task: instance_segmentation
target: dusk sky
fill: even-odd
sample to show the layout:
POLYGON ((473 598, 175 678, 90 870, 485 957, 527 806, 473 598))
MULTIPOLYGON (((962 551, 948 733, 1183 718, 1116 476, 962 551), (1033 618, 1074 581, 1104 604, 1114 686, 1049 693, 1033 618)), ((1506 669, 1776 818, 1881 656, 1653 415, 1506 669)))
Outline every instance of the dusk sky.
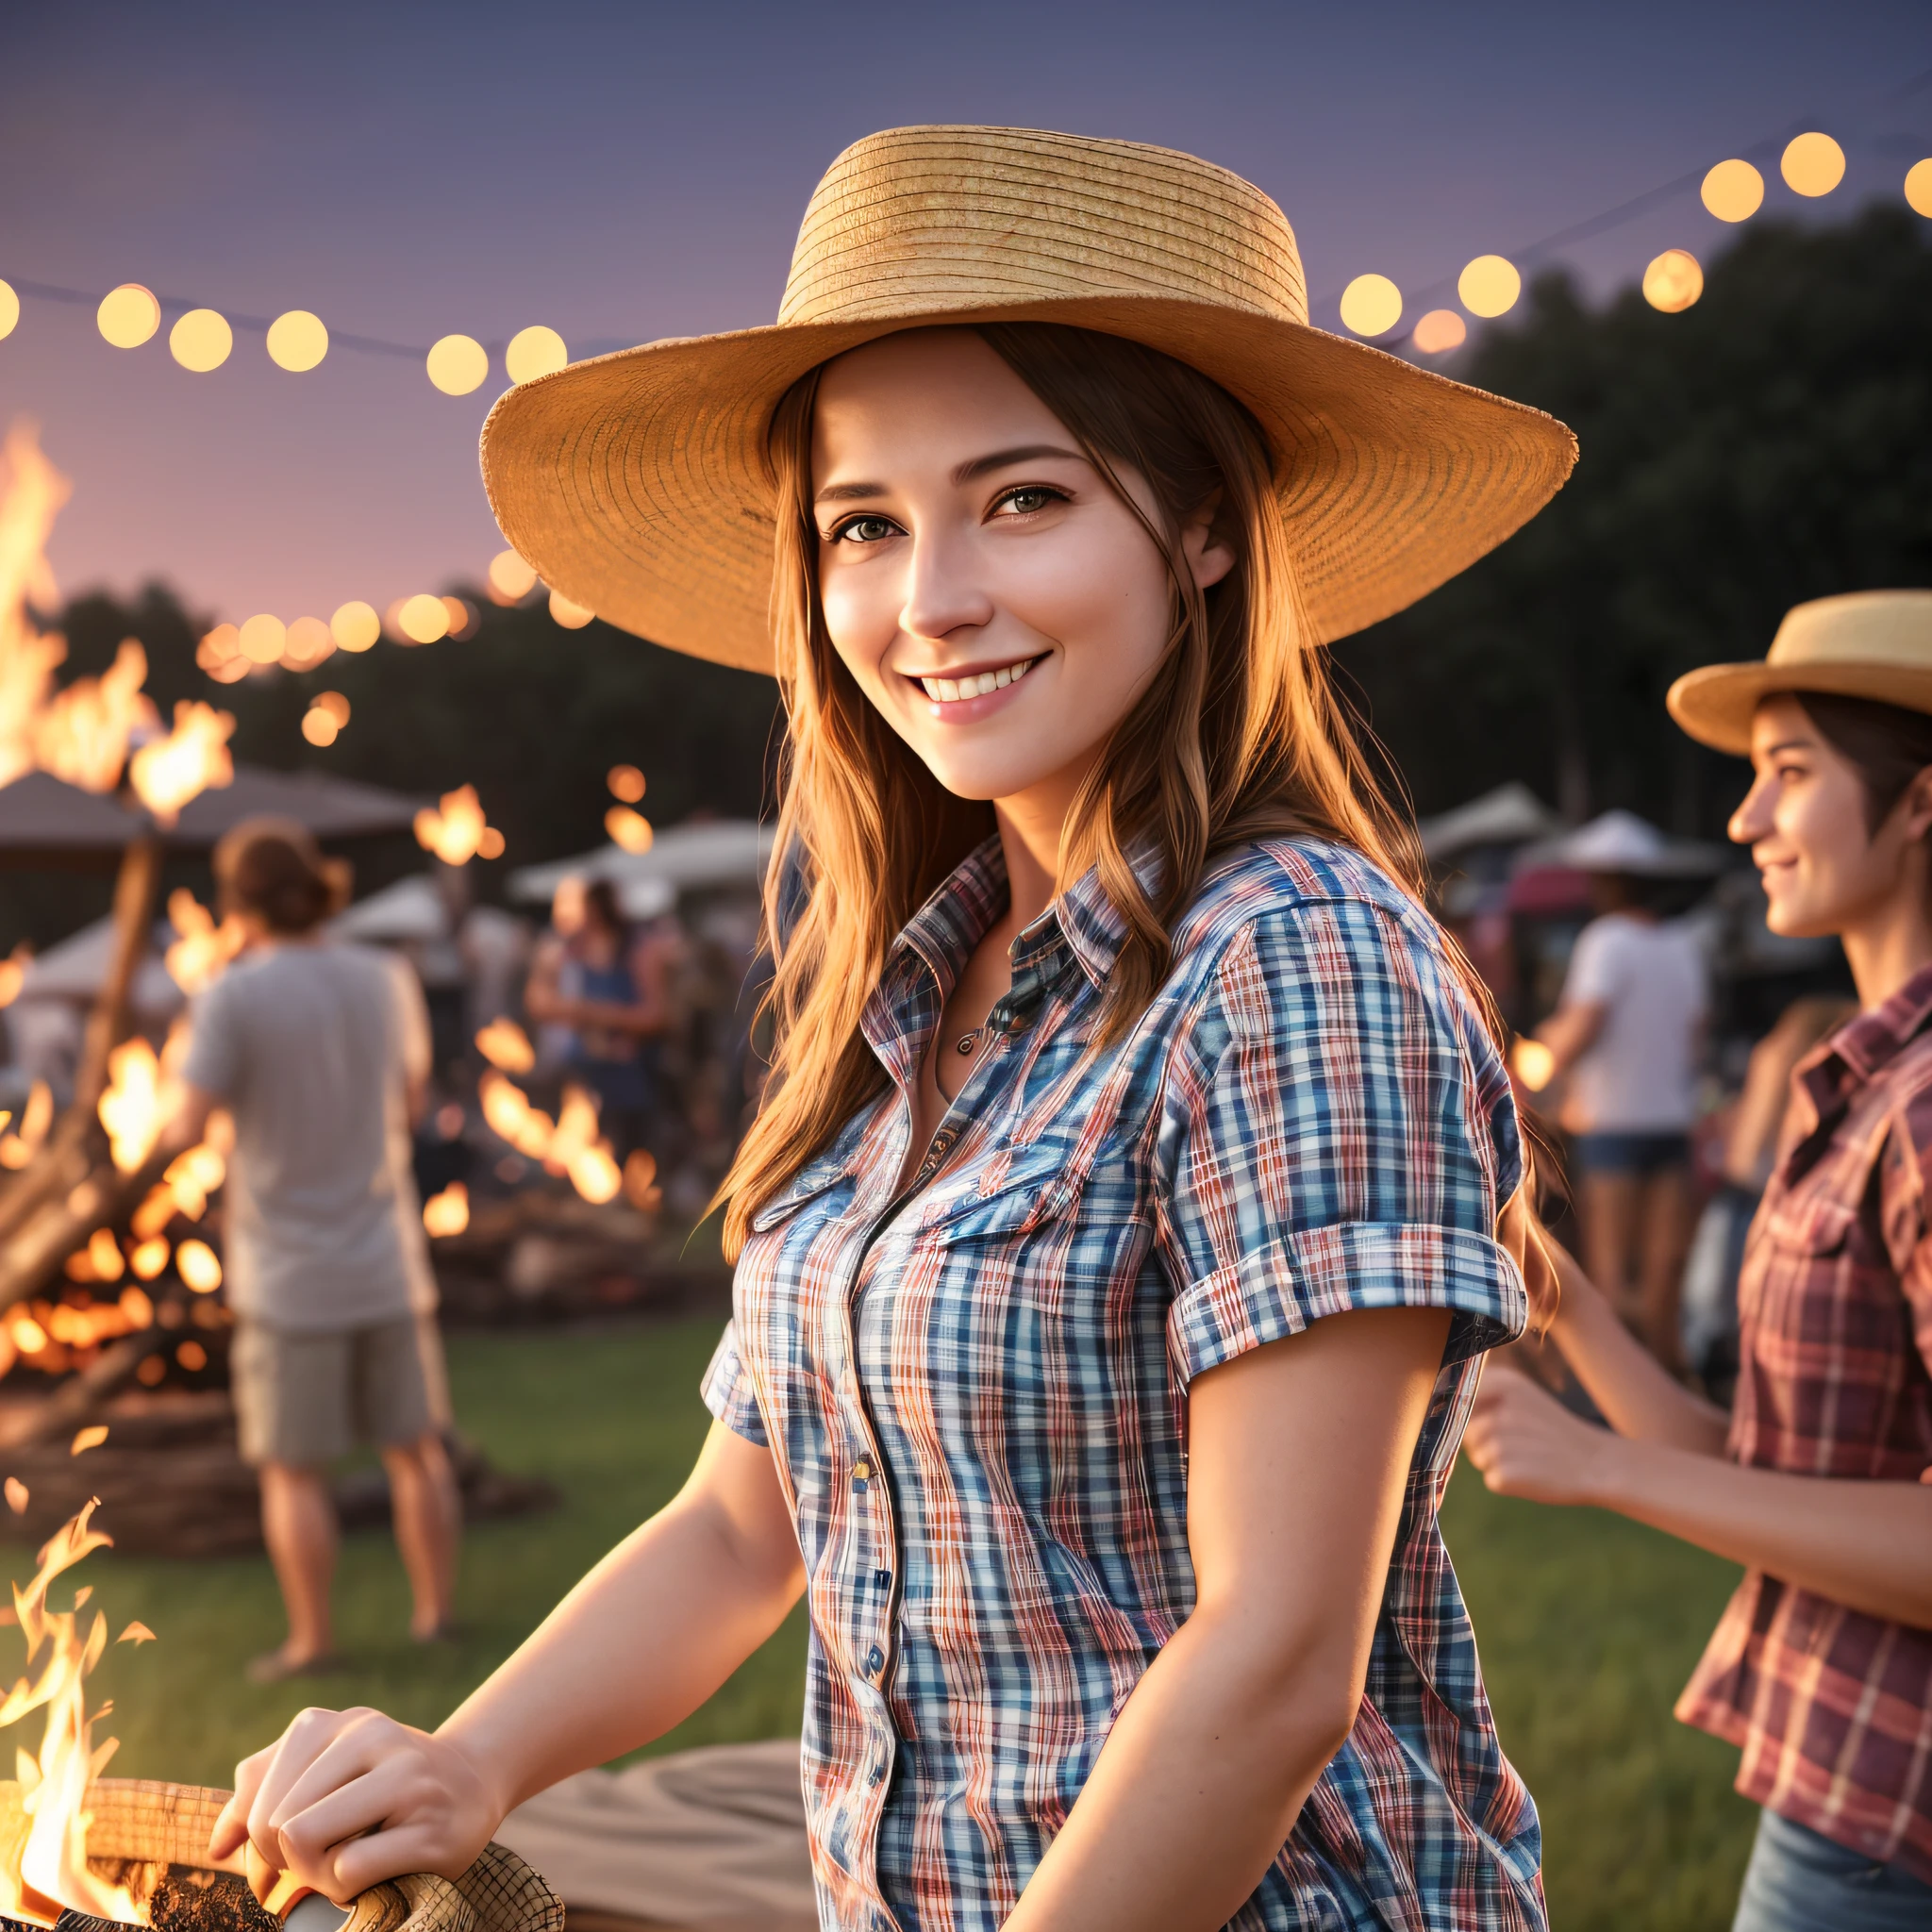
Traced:
MULTIPOLYGON (((1299 235, 1318 325, 1335 328, 1340 290, 1365 270, 1392 276, 1416 312, 1450 298, 1460 264, 1487 250, 1523 258, 1527 244, 1769 141, 1767 209, 1839 220, 1870 196, 1898 198, 1905 171, 1932 142, 1932 8, 1921 0, 1589 6, 724 5, 206 6, 42 6, 10 12, 0 68, 0 278, 85 291, 84 306, 24 293, 20 325, 0 345, 0 425, 26 414, 75 487, 52 550, 62 591, 165 578, 208 617, 293 616, 477 579, 499 541, 477 480, 476 434, 503 378, 500 344, 527 324, 554 326, 576 357, 635 342, 772 321, 799 217, 817 175, 842 144, 879 126, 924 122, 1008 123, 1164 142, 1232 166, 1277 198, 1299 235), (455 330, 496 346, 490 381, 460 399, 432 389, 420 358, 335 348, 311 374, 278 371, 245 326, 223 368, 196 375, 170 359, 166 329, 182 306, 247 318, 308 308, 334 330, 416 348, 455 330), (1776 178, 1776 145, 1806 126, 1834 134, 1850 157, 1846 183, 1825 201, 1801 205, 1776 178), (115 350, 96 331, 92 303, 125 280, 150 286, 165 304, 162 329, 141 349, 115 350)), ((1694 183, 1634 219, 1557 251, 1601 296, 1671 245, 1710 259, 1729 233, 1699 206, 1694 183)))

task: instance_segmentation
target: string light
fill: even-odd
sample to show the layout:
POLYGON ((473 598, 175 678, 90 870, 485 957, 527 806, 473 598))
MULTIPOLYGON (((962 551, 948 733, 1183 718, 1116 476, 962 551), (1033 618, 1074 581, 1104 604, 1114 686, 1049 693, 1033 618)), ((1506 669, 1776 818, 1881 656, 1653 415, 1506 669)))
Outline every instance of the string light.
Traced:
POLYGON ((568 351, 561 336, 547 326, 538 325, 525 328, 512 337, 508 346, 505 358, 506 371, 513 384, 521 384, 561 370, 568 364, 568 351))
POLYGON ((301 734, 307 742, 318 748, 325 748, 333 743, 338 736, 341 728, 329 713, 318 707, 311 706, 305 713, 300 722, 301 734))
POLYGON ((553 590, 548 600, 549 612, 554 622, 563 628, 575 629, 583 627, 592 621, 595 613, 591 609, 575 603, 553 590))
POLYGON ((215 310, 204 308, 188 310, 175 322, 170 333, 169 345, 172 356, 180 366, 194 373, 209 373, 226 361, 233 345, 232 328, 224 317, 215 310))
POLYGON ((611 768, 607 776, 608 789, 615 798, 627 805, 635 805, 644 797, 646 789, 645 775, 639 767, 627 764, 621 764, 611 768))
POLYGON ((1672 248, 1655 258, 1647 266, 1642 281, 1642 292, 1649 305, 1664 313, 1680 313, 1695 304, 1703 292, 1704 279, 1700 265, 1689 252, 1672 248))
POLYGON ((512 549, 507 549, 495 554, 487 569, 488 587, 492 599, 503 605, 517 604, 535 588, 538 580, 536 570, 512 549))
POLYGON ((1522 276, 1513 264, 1500 255, 1489 254, 1475 258, 1466 265, 1457 280, 1458 296, 1467 309, 1480 318, 1491 319, 1504 314, 1514 306, 1521 293, 1522 276))
POLYGON ((160 325, 159 303, 149 289, 138 284, 123 284, 108 292, 97 308, 97 325, 102 337, 114 347, 137 348, 151 339, 160 325))
POLYGON ((1752 163, 1740 158, 1720 161, 1706 174, 1699 192, 1705 208, 1717 219, 1731 224, 1743 222, 1757 212, 1764 197, 1763 176, 1752 163))
POLYGON ((373 607, 361 600, 352 600, 339 607, 331 618, 329 627, 337 648, 349 653, 365 652, 374 646, 381 635, 381 620, 373 607))
POLYGON ((1932 218, 1932 158, 1919 160, 1907 174, 1904 184, 1904 193, 1908 206, 1921 216, 1932 218))
POLYGON ((624 851, 635 856, 648 852, 654 841, 653 828, 644 817, 626 806, 615 805, 607 811, 604 823, 608 837, 624 851))
POLYGON ((281 661, 288 669, 300 671, 315 668, 338 648, 328 625, 314 617, 305 616, 289 625, 281 661))
POLYGON ((436 388, 449 395, 463 395, 474 391, 488 377, 489 358, 481 344, 468 335, 453 334, 440 339, 428 351, 425 365, 429 379, 436 388))
POLYGON ((1364 338, 1379 336, 1392 328, 1401 318, 1403 300, 1395 282, 1376 273, 1356 276, 1345 288, 1340 304, 1341 321, 1354 333, 1364 338))
POLYGON ((1460 316, 1451 309, 1440 308, 1426 312, 1417 323, 1411 340, 1420 352, 1428 355, 1441 355, 1461 346, 1467 338, 1467 328, 1460 316))
POLYGON ((259 613, 251 617, 239 627, 239 643, 241 654, 252 662, 264 665, 275 663, 281 658, 287 644, 287 628, 279 618, 268 613, 259 613))
POLYGON ((305 373, 318 366, 328 353, 328 331, 318 316, 307 310, 291 310, 279 315, 269 326, 265 344, 271 359, 279 367, 291 373, 305 373))
POLYGON ((1829 136, 1816 131, 1799 134, 1784 148, 1779 169, 1788 186, 1795 192, 1808 198, 1823 197, 1837 188, 1845 174, 1846 160, 1840 145, 1829 136))
POLYGON ((0 341, 10 335, 19 321, 20 304, 18 295, 11 286, 4 280, 0 280, 0 341))

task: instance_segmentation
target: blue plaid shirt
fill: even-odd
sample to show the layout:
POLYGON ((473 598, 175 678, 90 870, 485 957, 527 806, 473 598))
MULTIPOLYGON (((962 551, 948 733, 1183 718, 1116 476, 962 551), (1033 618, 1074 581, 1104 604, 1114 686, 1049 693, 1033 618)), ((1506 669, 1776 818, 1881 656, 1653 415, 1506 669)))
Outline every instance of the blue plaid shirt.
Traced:
POLYGON ((1186 1532, 1186 1396, 1193 1375, 1341 1309, 1418 1305, 1452 1310, 1451 1339, 1412 1466, 1358 1718, 1235 1927, 1542 1928, 1536 1812, 1498 1743, 1467 1615, 1436 1521, 1484 1351, 1523 1330, 1524 1289, 1493 1227, 1522 1165, 1508 1081, 1424 912, 1358 855, 1300 838, 1244 847, 1219 863, 1177 928, 1173 971, 1129 1036, 1097 1057, 1085 1051, 1124 925, 1090 874, 1015 942, 1011 991, 993 1009, 994 1037, 940 1128, 918 1187, 894 1202, 911 1129, 909 1096, 946 996, 1007 897, 997 841, 977 850, 903 931, 861 1023, 891 1083, 758 1213, 735 1277, 735 1313, 704 1384, 714 1415, 774 1456, 799 1529, 811 1620, 803 1765, 822 1925, 841 1932, 994 1932, 1069 1814, 1124 1702, 1195 1600, 1186 1532))

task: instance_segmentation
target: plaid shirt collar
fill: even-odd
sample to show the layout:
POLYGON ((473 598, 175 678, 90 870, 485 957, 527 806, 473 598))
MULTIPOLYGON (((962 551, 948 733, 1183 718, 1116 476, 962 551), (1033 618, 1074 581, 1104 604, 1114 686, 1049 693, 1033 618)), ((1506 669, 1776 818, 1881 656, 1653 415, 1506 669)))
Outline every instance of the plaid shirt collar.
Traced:
POLYGON ((1800 1145, 1837 1124, 1857 1097, 1924 1028, 1932 1016, 1932 964, 1921 969, 1878 1008, 1855 1017, 1813 1051, 1798 1069, 1795 1088, 1808 1105, 1809 1116, 1797 1139, 1800 1145))

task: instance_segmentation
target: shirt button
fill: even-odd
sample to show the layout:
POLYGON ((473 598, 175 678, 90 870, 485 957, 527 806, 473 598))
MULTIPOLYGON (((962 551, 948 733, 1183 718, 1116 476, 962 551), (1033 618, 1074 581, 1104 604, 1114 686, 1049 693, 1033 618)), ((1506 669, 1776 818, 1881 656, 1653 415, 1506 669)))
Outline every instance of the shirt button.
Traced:
POLYGON ((878 1645, 874 1644, 869 1651, 865 1659, 865 1668, 868 1675, 876 1676, 880 1671, 885 1660, 884 1653, 878 1645))
POLYGON ((891 1574, 889 1569, 879 1568, 873 1573, 873 1582, 874 1589, 882 1591, 891 1589, 891 1574))

